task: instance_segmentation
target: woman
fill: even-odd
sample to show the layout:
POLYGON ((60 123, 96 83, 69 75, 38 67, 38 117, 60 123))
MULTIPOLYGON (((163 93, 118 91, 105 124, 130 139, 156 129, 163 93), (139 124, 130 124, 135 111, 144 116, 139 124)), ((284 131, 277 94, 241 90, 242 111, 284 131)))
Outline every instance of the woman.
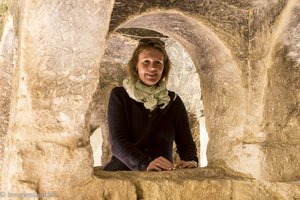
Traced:
POLYGON ((171 65, 170 61, 164 47, 164 43, 160 39, 149 38, 147 39, 141 39, 128 64, 128 68, 130 76, 123 81, 123 87, 115 87, 111 92, 108 108, 108 120, 109 124, 110 140, 112 147, 112 159, 104 168, 104 170, 111 171, 124 170, 147 171, 154 171, 171 170, 177 168, 194 168, 198 166, 198 159, 196 153, 196 147, 191 134, 187 113, 184 105, 180 97, 173 92, 167 90, 166 83, 169 73, 171 65), (172 151, 173 147, 173 141, 175 141, 181 161, 175 165, 173 163, 172 151))

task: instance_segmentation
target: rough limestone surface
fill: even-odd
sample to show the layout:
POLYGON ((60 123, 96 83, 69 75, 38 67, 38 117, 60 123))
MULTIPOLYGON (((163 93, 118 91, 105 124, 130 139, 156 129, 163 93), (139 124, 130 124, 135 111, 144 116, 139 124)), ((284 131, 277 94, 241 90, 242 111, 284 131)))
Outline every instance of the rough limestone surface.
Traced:
POLYGON ((99 63, 104 52, 105 36, 107 32, 113 1, 87 1, 83 0, 69 1, 27 1, 14 1, 11 10, 14 21, 14 29, 18 44, 14 68, 15 72, 12 82, 12 89, 9 127, 7 133, 7 139, 2 181, 2 190, 8 193, 25 193, 32 194, 37 193, 41 194, 55 191, 57 198, 63 199, 62 195, 66 196, 73 195, 71 190, 76 186, 84 185, 93 179, 92 151, 89 142, 90 134, 88 130, 89 114, 93 94, 99 81, 99 63))
POLYGON ((8 12, 7 12, 10 5, 10 0, 0 0, 0 38, 1 38, 3 31, 7 15, 8 12))
MULTIPOLYGON (((1 16, 4 29, 1 39, 0 64, 1 146, 5 146, 1 191, 6 199, 14 199, 22 194, 52 194, 51 199, 241 199, 272 199, 296 200, 300 199, 300 159, 299 155, 300 145, 299 133, 300 121, 299 60, 300 4, 299 0, 255 0, 251 1, 239 0, 156 0, 150 1, 114 0, 12 0, 7 14, 1 16), (93 158, 89 139, 92 131, 100 127, 106 132, 104 112, 107 104, 107 93, 125 74, 122 50, 135 45, 129 39, 127 44, 119 43, 119 39, 110 41, 112 35, 116 33, 135 36, 148 33, 178 42, 186 51, 193 64, 200 81, 201 97, 209 140, 207 154, 209 167, 190 170, 178 170, 170 172, 106 172, 95 169, 95 176, 93 170, 93 158), (106 48, 106 53, 119 57, 119 63, 115 60, 104 59, 100 62, 106 48), (96 108, 101 111, 96 121, 91 120, 91 112, 96 108), (113 76, 104 76, 114 70, 113 76), (13 193, 15 197, 8 197, 13 193)), ((201 106, 199 102, 190 104, 192 107, 201 106)), ((190 99, 199 98, 199 91, 190 99)), ((179 70, 175 77, 181 77, 179 70)), ((189 89, 194 90, 195 85, 189 89)))
POLYGON ((197 200, 201 199, 218 200, 251 200, 255 199, 268 200, 279 199, 300 199, 300 185, 296 183, 271 183, 247 178, 223 168, 217 168, 205 167, 207 168, 202 168, 187 170, 177 170, 169 172, 105 172, 95 168, 95 174, 98 179, 103 180, 115 180, 127 182, 129 181, 135 188, 135 194, 137 195, 137 199, 154 200, 166 200, 171 199, 177 200, 186 199, 197 200))
POLYGON ((277 180, 283 177, 283 180, 299 180, 300 176, 300 155, 296 152, 300 152, 300 77, 300 15, 298 14, 300 11, 300 4, 299 2, 289 10, 287 14, 287 22, 282 20, 282 26, 280 32, 280 36, 274 38, 274 47, 270 55, 272 62, 271 62, 267 72, 268 80, 266 91, 266 102, 264 110, 264 126, 266 134, 267 145, 265 147, 267 159, 271 162, 265 163, 264 172, 273 180, 277 180))
POLYGON ((0 169, 2 169, 4 149, 5 140, 9 122, 9 112, 12 87, 13 60, 14 56, 14 49, 15 45, 14 41, 14 37, 12 17, 11 16, 7 18, 6 26, 4 28, 4 32, 3 36, 1 40, 0 53, 0 84, 1 88, 0 101, 0 114, 1 112, 0 119, 0 169))

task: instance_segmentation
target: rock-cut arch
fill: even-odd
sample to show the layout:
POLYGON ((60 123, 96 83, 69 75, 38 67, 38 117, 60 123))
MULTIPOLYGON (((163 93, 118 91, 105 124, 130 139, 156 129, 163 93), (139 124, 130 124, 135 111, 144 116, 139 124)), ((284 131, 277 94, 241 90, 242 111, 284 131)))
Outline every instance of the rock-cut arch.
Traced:
POLYGON ((167 11, 159 12, 155 12, 147 13, 133 18, 122 24, 116 29, 142 28, 152 30, 160 33, 176 40, 186 49, 195 65, 200 78, 206 122, 206 127, 209 135, 210 143, 208 147, 208 159, 210 164, 219 163, 220 160, 225 161, 226 165, 231 166, 235 159, 235 155, 230 155, 232 144, 243 137, 243 126, 245 118, 242 117, 245 103, 244 94, 245 92, 242 86, 241 73, 230 51, 219 38, 210 28, 187 16, 175 11, 167 11))

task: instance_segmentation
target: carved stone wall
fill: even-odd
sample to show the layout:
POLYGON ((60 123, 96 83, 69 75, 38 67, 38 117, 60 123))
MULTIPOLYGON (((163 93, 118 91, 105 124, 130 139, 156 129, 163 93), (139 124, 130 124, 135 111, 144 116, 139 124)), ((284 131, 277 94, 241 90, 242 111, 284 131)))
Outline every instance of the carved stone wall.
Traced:
POLYGON ((12 90, 13 63, 15 45, 14 41, 14 37, 12 17, 8 16, 6 25, 4 28, 4 34, 1 40, 2 45, 0 47, 0 84, 1 88, 0 101, 0 114, 1 112, 0 119, 0 169, 2 169, 5 144, 6 134, 8 129, 9 119, 10 102, 12 90))
POLYGON ((63 199, 73 194, 72 190, 93 180, 93 174, 92 155, 89 140, 90 135, 89 128, 90 111, 92 107, 92 97, 97 87, 99 80, 99 63, 104 52, 105 36, 108 30, 110 15, 113 5, 113 1, 87 1, 83 0, 69 1, 35 1, 27 0, 25 1, 13 1, 11 12, 14 22, 15 37, 18 41, 14 62, 14 70, 12 84, 9 126, 7 132, 7 142, 2 175, 2 191, 9 193, 25 193, 32 194, 37 193, 56 192, 57 198, 63 199))
POLYGON ((300 137, 299 133, 300 121, 300 78, 299 74, 300 60, 300 2, 296 0, 256 0, 252 1, 236 0, 171 0, 167 1, 97 0, 50 0, 13 0, 4 22, 6 28, 1 39, 0 81, 1 91, 0 95, 1 114, 0 123, 2 140, 1 145, 5 146, 1 188, 3 197, 9 198, 9 194, 53 194, 53 199, 235 199, 300 199, 299 171, 300 161, 300 137), (199 77, 206 127, 209 137, 208 152, 208 167, 191 170, 181 170, 160 173, 146 172, 124 172, 112 173, 95 170, 96 177, 93 173, 92 149, 89 141, 91 131, 100 126, 105 133, 105 120, 93 122, 92 110, 98 109, 102 111, 98 119, 106 119, 103 115, 107 101, 107 93, 125 73, 122 67, 124 60, 120 59, 118 64, 105 59, 100 62, 106 46, 111 44, 110 52, 118 55, 119 48, 133 46, 132 40, 126 45, 111 41, 113 34, 124 34, 139 35, 147 32, 172 39, 185 49, 193 63, 199 77), (117 76, 110 77, 100 76, 107 71, 116 70, 117 76))

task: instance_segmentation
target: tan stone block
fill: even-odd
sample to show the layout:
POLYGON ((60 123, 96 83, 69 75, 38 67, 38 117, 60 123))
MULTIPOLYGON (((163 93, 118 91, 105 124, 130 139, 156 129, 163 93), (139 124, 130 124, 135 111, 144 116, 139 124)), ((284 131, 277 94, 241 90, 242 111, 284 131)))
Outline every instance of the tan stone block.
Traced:
POLYGON ((29 0, 27 1, 12 1, 13 5, 11 12, 15 14, 14 22, 16 34, 18 55, 14 58, 15 70, 13 81, 14 88, 11 95, 12 103, 10 111, 10 125, 8 131, 8 142, 2 180, 3 190, 11 192, 48 192, 53 190, 60 196, 74 188, 88 183, 92 177, 92 161, 87 122, 89 118, 89 108, 93 93, 98 83, 99 73, 99 63, 104 52, 105 36, 108 30, 110 15, 114 1, 107 0, 87 1, 83 0, 71 1, 53 1, 29 0))
POLYGON ((214 150, 211 147, 208 152, 208 161, 209 165, 214 165, 221 166, 229 168, 234 171, 244 174, 244 176, 252 177, 257 179, 261 179, 261 165, 264 160, 264 155, 260 144, 247 144, 239 142, 231 142, 224 140, 222 142, 215 144, 218 148, 214 150))
POLYGON ((264 182, 253 180, 232 180, 232 199, 235 200, 254 200, 252 199, 269 200, 277 199, 280 200, 296 200, 300 199, 300 182, 278 182, 272 183, 268 182, 264 182))
MULTIPOLYGON (((152 200, 163 200, 167 199, 174 200, 179 200, 183 199, 196 200, 216 199, 221 200, 253 200, 251 199, 270 200, 276 199, 281 200, 290 200, 299 199, 300 193, 300 182, 273 183, 240 177, 232 173, 221 168, 210 168, 208 167, 189 170, 177 170, 169 172, 108 172, 97 170, 95 167, 95 173, 99 180, 86 187, 90 188, 97 187, 97 183, 99 185, 97 190, 103 192, 103 194, 109 194, 112 189, 108 187, 121 188, 127 187, 129 191, 124 191, 124 195, 133 195, 130 193, 135 192, 137 199, 152 200), (136 190, 132 191, 132 187, 129 183, 133 184, 136 190)), ((116 190, 114 196, 119 195, 119 190, 116 190)), ((97 189, 89 189, 93 191, 97 189)), ((99 195, 100 199, 103 196, 99 195)))
POLYGON ((265 159, 261 166, 261 171, 263 179, 271 181, 295 181, 300 179, 300 153, 299 155, 300 149, 300 145, 297 145, 293 146, 266 146, 263 148, 264 156, 265 154, 265 159))
POLYGON ((200 181, 192 180, 180 180, 176 181, 162 180, 157 180, 155 181, 144 181, 140 182, 141 191, 142 197, 146 200, 170 200, 168 199, 177 200, 187 199, 192 200, 199 200, 203 199, 210 200, 221 199, 219 200, 226 199, 230 200, 231 192, 231 182, 228 180, 204 180, 200 181))
POLYGON ((272 191, 268 190, 267 186, 264 185, 264 184, 253 181, 241 181, 233 180, 232 183, 232 191, 233 191, 232 195, 232 199, 235 200, 258 200, 256 199, 263 200, 270 200, 277 199, 278 195, 272 191))
MULTIPOLYGON (((223 166, 229 167, 230 169, 256 179, 260 179, 270 181, 290 181, 299 180, 300 174, 299 168, 300 164, 300 146, 295 145, 293 146, 271 146, 264 143, 253 144, 233 143, 228 142, 227 144, 219 147, 217 153, 213 154, 208 154, 209 161, 210 165, 223 166)), ((213 153, 210 150, 209 153, 213 153)))
POLYGON ((81 187, 80 186, 73 189, 69 195, 67 196, 62 193, 61 195, 61 199, 64 200, 94 200, 99 199, 120 200, 131 200, 138 199, 137 197, 136 188, 134 184, 133 185, 131 181, 125 180, 121 180, 113 178, 109 179, 100 179, 96 177, 91 182, 81 187))
POLYGON ((300 181, 296 181, 294 182, 283 182, 269 183, 265 183, 268 187, 271 190, 275 193, 280 194, 280 198, 277 199, 292 200, 299 200, 300 198, 300 181))

